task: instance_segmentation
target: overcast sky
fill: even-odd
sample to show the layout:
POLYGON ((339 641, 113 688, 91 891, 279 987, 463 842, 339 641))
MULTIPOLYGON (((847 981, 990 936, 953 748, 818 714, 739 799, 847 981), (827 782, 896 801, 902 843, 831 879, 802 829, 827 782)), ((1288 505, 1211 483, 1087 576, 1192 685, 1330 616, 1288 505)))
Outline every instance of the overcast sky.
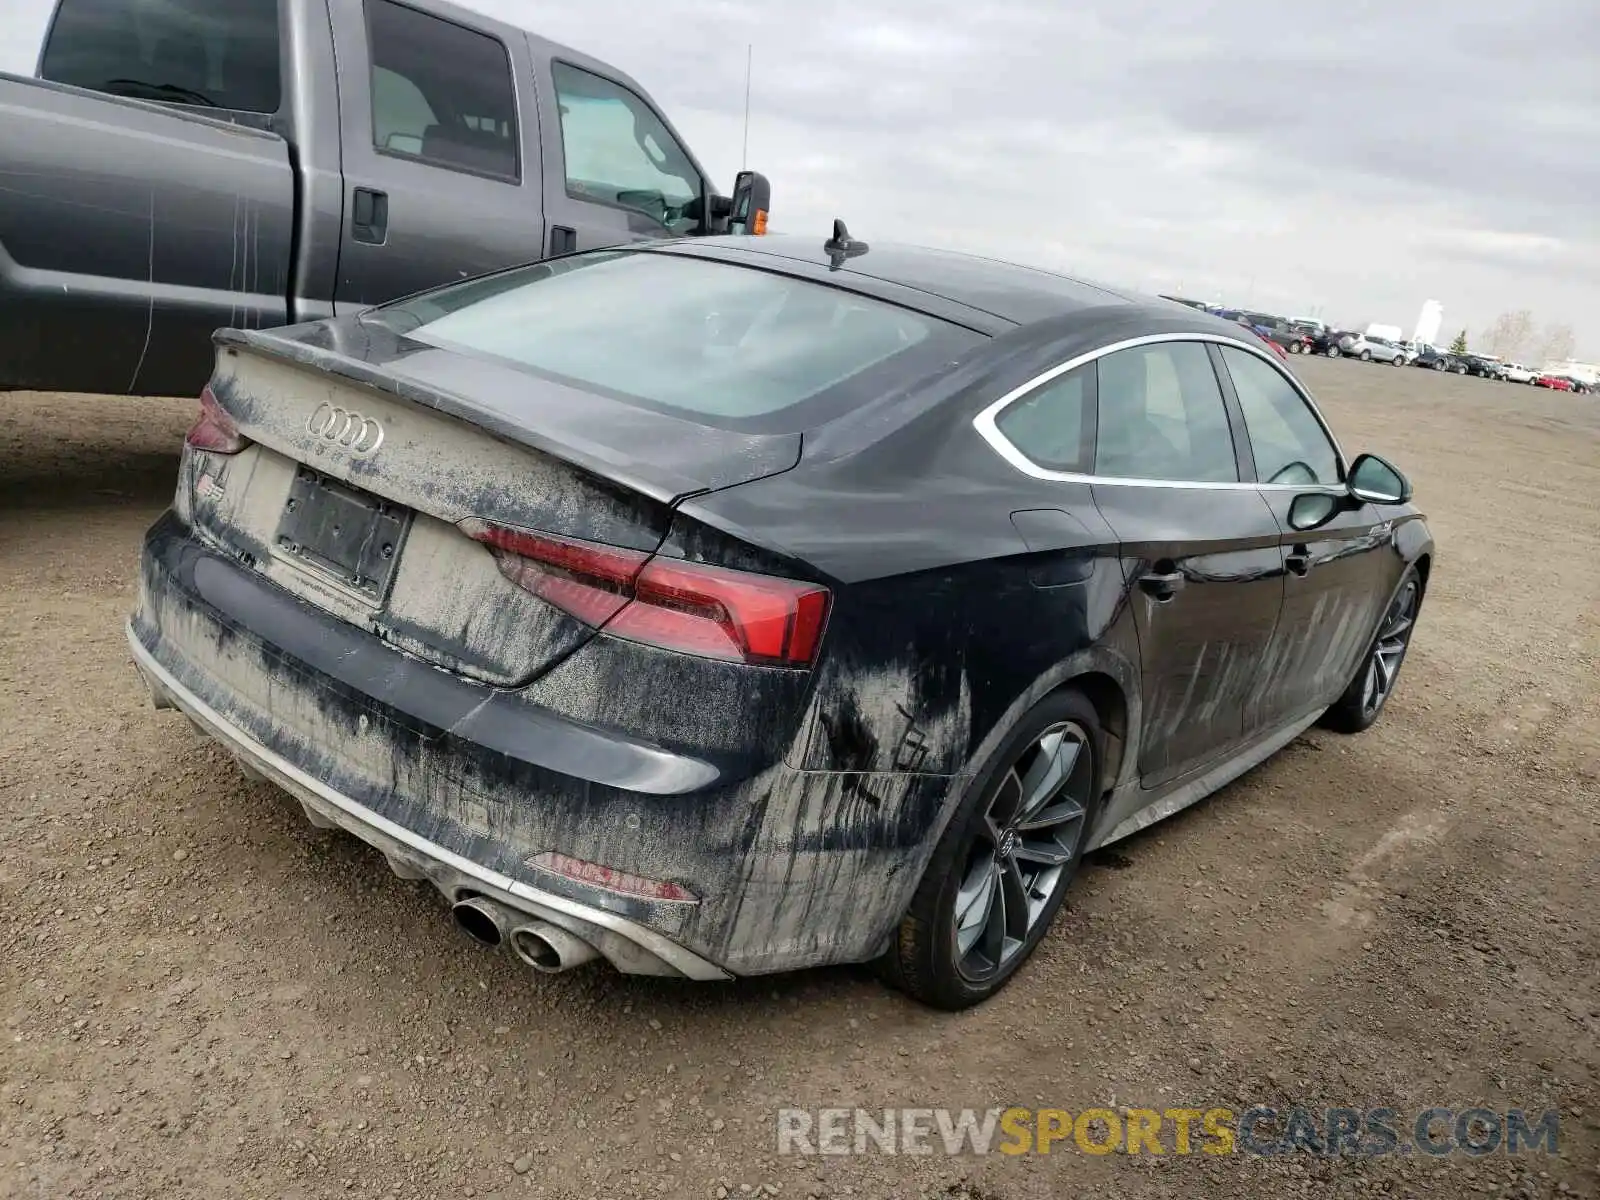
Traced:
MULTIPOLYGON (((1600 4, 1595 0, 1395 0, 1310 7, 1208 6, 1185 0, 995 0, 983 6, 946 0, 605 0, 468 0, 469 6, 517 21, 611 62, 644 83, 725 191, 740 163, 746 43, 755 45, 749 162, 773 181, 773 227, 825 236, 833 216, 846 218, 854 235, 944 245, 1062 269, 1122 284, 1352 324, 1378 321, 1410 327, 1425 299, 1442 302, 1446 336, 1518 307, 1577 329, 1579 350, 1600 359, 1600 4)), ((31 72, 50 0, 0 0, 0 69, 31 72)))

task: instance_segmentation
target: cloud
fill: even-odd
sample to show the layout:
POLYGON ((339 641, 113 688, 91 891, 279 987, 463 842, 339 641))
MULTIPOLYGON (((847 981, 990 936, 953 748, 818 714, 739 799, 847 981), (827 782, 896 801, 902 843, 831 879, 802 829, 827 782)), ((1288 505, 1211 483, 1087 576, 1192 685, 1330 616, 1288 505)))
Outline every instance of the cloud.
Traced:
MULTIPOLYGON (((1453 0, 1361 1, 1291 13, 1169 0, 995 0, 978 7, 952 0, 809 0, 801 7, 754 0, 589 0, 581 5, 530 6, 523 0, 463 1, 616 64, 648 88, 717 182, 727 188, 740 165, 747 44, 755 47, 749 159, 774 182, 774 226, 824 235, 833 216, 844 216, 859 236, 947 245, 1087 274, 1129 287, 1173 290, 1347 322, 1409 323, 1427 297, 1442 301, 1447 326, 1482 329, 1502 310, 1530 307, 1541 321, 1571 323, 1592 355, 1600 357, 1600 164, 1591 147, 1600 121, 1600 11, 1592 0, 1529 0, 1521 5, 1463 6, 1453 0)), ((9 0, 0 22, 0 66, 30 70, 47 0, 9 0)))

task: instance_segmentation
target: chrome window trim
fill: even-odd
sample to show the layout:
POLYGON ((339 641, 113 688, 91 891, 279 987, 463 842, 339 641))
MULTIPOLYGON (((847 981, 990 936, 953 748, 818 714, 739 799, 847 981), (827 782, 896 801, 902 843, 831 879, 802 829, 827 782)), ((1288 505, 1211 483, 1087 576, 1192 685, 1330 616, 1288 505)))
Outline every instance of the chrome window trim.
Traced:
POLYGON ((1026 475, 1049 481, 1140 487, 1160 487, 1205 490, 1236 490, 1259 489, 1345 494, 1345 484, 1316 484, 1304 485, 1249 481, 1220 482, 1130 478, 1051 470, 1034 463, 998 429, 997 418, 1004 409, 1060 376, 1115 352, 1143 346, 1173 342, 1211 343, 1243 350, 1269 364, 1285 379, 1307 406, 1333 447, 1341 480, 1347 477, 1348 464, 1339 442, 1307 390, 1268 353, 1241 340, 1213 333, 1160 333, 1127 339, 1088 351, 1043 372, 1004 394, 974 417, 972 424, 981 437, 1006 461, 1026 475))

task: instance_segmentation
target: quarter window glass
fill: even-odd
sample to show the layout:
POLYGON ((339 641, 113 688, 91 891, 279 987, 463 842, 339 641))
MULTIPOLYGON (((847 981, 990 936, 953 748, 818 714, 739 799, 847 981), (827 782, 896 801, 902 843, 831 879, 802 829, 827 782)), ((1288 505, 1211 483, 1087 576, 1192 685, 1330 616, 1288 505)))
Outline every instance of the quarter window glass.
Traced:
POLYGON ((1091 424, 1086 420, 1087 380, 1091 366, 1069 372, 1008 406, 996 419, 997 429, 1019 450, 1032 461, 1049 469, 1068 472, 1083 472, 1089 469, 1090 447, 1084 443, 1091 424))
POLYGON ((277 112, 281 98, 278 0, 236 0, 221 6, 214 0, 60 0, 39 71, 45 79, 107 93, 255 113, 277 112))
POLYGON ((1254 354, 1224 346, 1221 351, 1240 403, 1259 478, 1263 482, 1302 484, 1337 484, 1339 480, 1337 453, 1317 418, 1298 391, 1280 372, 1254 354))
POLYGON ((687 155, 652 109, 639 97, 614 82, 560 62, 553 64, 553 76, 559 104, 567 191, 575 197, 610 204, 644 213, 675 233, 689 233, 697 221, 684 215, 685 207, 700 196, 701 180, 687 155))
POLYGON ((1110 477, 1203 482, 1238 481, 1238 472, 1225 404, 1205 345, 1195 342, 1168 342, 1116 352, 1098 360, 1098 427, 1094 473, 1110 477))
POLYGON ((518 134, 511 67, 505 46, 493 37, 385 0, 368 0, 368 14, 372 59, 371 85, 374 146, 445 168, 476 172, 514 180, 519 177, 518 134))

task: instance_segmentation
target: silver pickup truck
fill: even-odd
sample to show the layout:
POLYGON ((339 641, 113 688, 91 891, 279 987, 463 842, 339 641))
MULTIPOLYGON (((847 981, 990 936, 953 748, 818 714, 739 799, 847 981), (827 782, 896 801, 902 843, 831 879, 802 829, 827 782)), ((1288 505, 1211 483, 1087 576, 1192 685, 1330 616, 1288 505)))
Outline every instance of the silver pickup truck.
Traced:
POLYGON ((34 79, 0 74, 0 390, 20 388, 156 395, 197 394, 211 371, 215 328, 276 326, 348 312, 461 278, 591 247, 649 238, 764 230, 770 188, 759 173, 741 173, 730 197, 721 196, 647 92, 617 69, 515 27, 436 0, 58 0, 34 79))

